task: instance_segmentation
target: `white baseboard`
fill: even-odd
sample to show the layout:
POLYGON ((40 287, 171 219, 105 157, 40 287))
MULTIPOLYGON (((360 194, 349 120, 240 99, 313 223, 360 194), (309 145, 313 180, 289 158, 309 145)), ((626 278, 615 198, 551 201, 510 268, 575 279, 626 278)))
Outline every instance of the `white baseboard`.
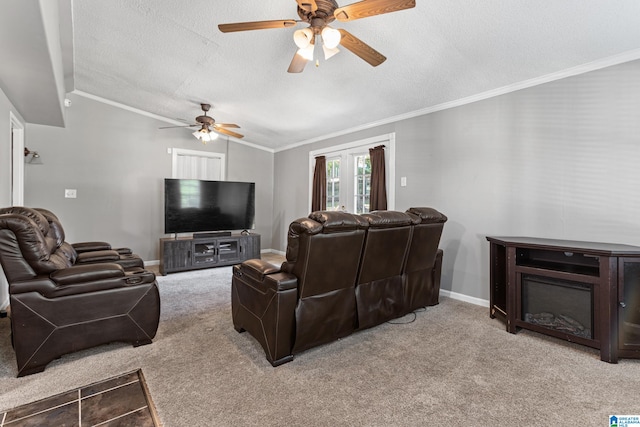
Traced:
POLYGON ((470 296, 463 294, 441 289, 439 294, 442 296, 447 297, 458 300, 485 307, 489 308, 489 302, 490 301, 470 296))
POLYGON ((159 265, 160 263, 160 261, 158 260, 150 260, 148 261, 144 261, 144 265, 159 265))

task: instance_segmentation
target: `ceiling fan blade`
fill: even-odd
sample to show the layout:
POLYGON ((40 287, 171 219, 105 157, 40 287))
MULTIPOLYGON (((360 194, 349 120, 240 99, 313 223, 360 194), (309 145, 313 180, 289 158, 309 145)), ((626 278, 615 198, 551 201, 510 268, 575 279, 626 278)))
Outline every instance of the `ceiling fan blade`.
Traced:
POLYGON ((174 126, 162 127, 157 128, 159 129, 163 129, 176 128, 191 127, 200 126, 200 124, 189 124, 191 125, 174 126))
POLYGON ((386 57, 350 33, 343 29, 340 29, 341 37, 340 44, 350 51, 364 60, 374 67, 379 65, 386 60, 386 57))
POLYGON ((394 12, 415 7, 415 0, 365 0, 339 8, 334 11, 334 15, 337 20, 344 22, 372 16, 394 12))
POLYGON ((229 130, 224 128, 215 128, 215 131, 221 133, 232 136, 238 138, 242 138, 245 136, 240 134, 229 130))
POLYGON ((301 73, 304 69, 308 60, 304 58, 300 55, 296 52, 293 57, 287 72, 292 73, 301 73))
POLYGON ((229 123, 216 123, 215 122, 214 127, 218 127, 235 128, 239 128, 241 127, 235 124, 229 123))
POLYGON ((268 21, 263 21, 245 22, 239 23, 219 24, 218 27, 220 31, 224 33, 242 31, 263 29, 282 28, 286 28, 295 26, 298 23, 294 20, 270 20, 268 21))
POLYGON ((318 8, 316 3, 315 0, 296 0, 300 8, 308 12, 313 12, 317 10, 318 8))

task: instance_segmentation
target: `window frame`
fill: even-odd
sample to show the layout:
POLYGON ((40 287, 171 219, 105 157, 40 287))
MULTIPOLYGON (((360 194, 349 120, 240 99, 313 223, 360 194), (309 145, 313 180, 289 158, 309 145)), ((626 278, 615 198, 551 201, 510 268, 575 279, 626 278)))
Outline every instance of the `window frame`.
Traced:
POLYGON ((211 180, 224 181, 226 180, 226 157, 224 153, 194 150, 178 148, 171 148, 172 162, 171 178, 186 178, 183 176, 179 176, 178 167, 178 156, 184 156, 205 159, 212 159, 219 160, 220 166, 219 177, 211 180))
POLYGON ((349 205, 355 203, 355 185, 354 178, 355 174, 351 167, 354 164, 348 162, 342 163, 346 156, 352 156, 362 154, 369 154, 369 149, 379 145, 385 145, 385 153, 387 200, 388 209, 391 210, 395 209, 395 132, 374 137, 311 151, 309 153, 309 207, 311 206, 313 179, 313 174, 315 163, 315 157, 324 155, 327 161, 340 157, 342 158, 340 168, 343 175, 348 169, 349 180, 345 183, 341 178, 340 187, 342 189, 349 188, 348 193, 345 197, 349 200, 349 204, 340 202, 340 206, 346 206, 349 212, 355 212, 354 207, 349 205))

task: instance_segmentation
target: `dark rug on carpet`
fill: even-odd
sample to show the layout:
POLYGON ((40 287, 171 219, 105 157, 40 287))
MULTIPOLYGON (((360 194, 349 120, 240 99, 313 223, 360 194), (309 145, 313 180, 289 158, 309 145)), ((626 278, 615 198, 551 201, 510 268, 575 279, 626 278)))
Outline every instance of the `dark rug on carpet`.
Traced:
POLYGON ((5 411, 0 412, 0 426, 14 427, 31 426, 76 426, 80 427, 97 426, 126 426, 159 427, 160 425, 141 370, 135 371, 75 389, 5 411))

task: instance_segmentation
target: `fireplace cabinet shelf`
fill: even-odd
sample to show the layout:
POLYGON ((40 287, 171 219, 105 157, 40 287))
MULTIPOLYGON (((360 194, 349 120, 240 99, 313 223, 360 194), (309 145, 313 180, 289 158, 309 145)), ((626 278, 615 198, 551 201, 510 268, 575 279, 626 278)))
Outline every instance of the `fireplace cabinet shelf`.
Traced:
POLYGON ((505 321, 507 332, 514 333, 523 328, 598 349, 602 360, 615 364, 619 358, 640 358, 640 247, 626 245, 520 237, 489 237, 490 247, 490 316, 505 321))

